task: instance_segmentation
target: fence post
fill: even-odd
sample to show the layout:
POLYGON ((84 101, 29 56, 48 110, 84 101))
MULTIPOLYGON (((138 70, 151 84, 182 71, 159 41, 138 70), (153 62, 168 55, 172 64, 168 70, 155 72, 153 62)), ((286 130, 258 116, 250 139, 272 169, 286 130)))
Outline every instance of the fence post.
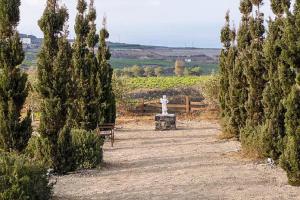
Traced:
POLYGON ((191 110, 190 99, 190 97, 188 96, 186 96, 186 113, 188 113, 189 114, 191 110))
POLYGON ((142 110, 142 113, 146 112, 145 111, 145 109, 144 98, 142 98, 142 108, 141 106, 142 110))

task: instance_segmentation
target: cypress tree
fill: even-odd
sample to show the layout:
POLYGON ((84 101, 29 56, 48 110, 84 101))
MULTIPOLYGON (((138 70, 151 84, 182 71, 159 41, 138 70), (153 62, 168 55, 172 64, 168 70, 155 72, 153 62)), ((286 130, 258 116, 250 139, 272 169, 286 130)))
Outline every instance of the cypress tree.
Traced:
POLYGON ((290 93, 291 89, 295 82, 296 75, 294 69, 296 69, 299 61, 300 50, 296 42, 300 40, 299 39, 300 31, 298 27, 299 22, 298 22, 300 15, 300 4, 299 0, 297 0, 294 6, 294 13, 292 13, 288 10, 285 11, 287 16, 284 21, 284 28, 283 32, 282 41, 280 47, 282 49, 281 56, 281 61, 278 72, 281 86, 283 93, 283 104, 287 97, 290 93))
MULTIPOLYGON (((286 105, 287 111, 285 117, 286 133, 287 135, 286 142, 283 154, 281 158, 281 165, 287 173, 290 184, 300 186, 300 82, 299 82, 293 86, 289 95, 286 101, 286 105)), ((300 76, 298 73, 298 80, 300 80, 300 76)))
POLYGON ((220 59, 220 86, 221 86, 219 95, 219 99, 221 110, 221 115, 223 119, 229 116, 230 116, 230 111, 229 100, 230 98, 228 93, 229 83, 229 76, 227 63, 227 59, 230 47, 231 47, 231 41, 230 37, 231 33, 230 26, 230 20, 229 13, 228 11, 225 18, 226 22, 226 23, 224 27, 222 28, 221 33, 221 38, 220 38, 223 45, 223 48, 221 52, 220 59))
POLYGON ((219 98, 220 103, 222 112, 223 126, 225 132, 230 135, 235 136, 236 132, 234 129, 235 124, 232 120, 231 107, 230 84, 232 71, 235 64, 235 59, 237 52, 235 45, 235 39, 236 35, 235 30, 231 30, 230 25, 230 21, 229 12, 225 16, 226 23, 221 32, 221 41, 223 44, 223 48, 221 52, 220 61, 220 83, 221 87, 220 91, 219 98))
POLYGON ((242 0, 240 3, 240 11, 242 15, 241 23, 240 24, 237 35, 237 53, 235 63, 233 67, 231 76, 230 81, 231 116, 231 126, 232 134, 239 138, 240 134, 240 130, 245 126, 245 122, 247 117, 246 109, 245 108, 245 104, 247 100, 247 94, 248 96, 247 87, 248 87, 246 78, 244 74, 244 69, 248 63, 245 57, 245 51, 249 46, 251 42, 251 37, 249 27, 250 15, 252 11, 252 4, 250 0, 242 0))
POLYGON ((285 65, 281 65, 279 72, 283 90, 288 90, 283 92, 285 94, 289 93, 284 100, 284 105, 286 109, 285 119, 285 123, 286 135, 284 149, 283 153, 280 159, 281 166, 284 168, 287 173, 290 184, 300 186, 300 69, 299 65, 300 57, 300 47, 299 43, 300 37, 299 38, 300 32, 299 22, 300 16, 300 1, 298 0, 295 2, 294 14, 288 13, 284 35, 284 42, 282 45, 284 49, 282 56, 285 65))
POLYGON ((264 35, 265 31, 264 24, 264 14, 260 12, 260 7, 262 4, 262 0, 251 0, 252 4, 257 8, 255 12, 255 16, 250 18, 250 25, 251 43, 248 47, 246 51, 246 60, 247 64, 244 72, 247 80, 248 86, 248 99, 245 106, 247 113, 247 118, 245 127, 242 131, 241 135, 241 139, 244 149, 250 148, 251 150, 260 151, 257 148, 258 143, 261 136, 259 129, 259 127, 262 123, 264 119, 264 113, 262 100, 264 96, 262 96, 265 85, 265 76, 266 72, 265 67, 265 60, 263 52, 264 35))
POLYGON ((94 22, 96 15, 92 2, 90 7, 90 11, 88 15, 86 14, 87 10, 87 4, 85 0, 78 0, 77 9, 78 12, 76 18, 75 29, 76 37, 73 49, 74 81, 76 85, 75 103, 76 101, 74 120, 75 118, 75 126, 87 130, 92 130, 96 128, 97 120, 97 115, 96 108, 97 102, 95 102, 94 86, 93 79, 93 69, 96 65, 96 62, 93 50, 95 45, 97 42, 97 38, 95 34, 96 31, 94 22))
POLYGON ((113 91, 112 84, 112 80, 113 70, 109 62, 111 55, 106 41, 109 37, 109 34, 106 28, 106 17, 104 17, 103 22, 103 27, 100 32, 100 38, 99 40, 100 42, 97 56, 99 65, 97 74, 98 78, 97 88, 99 100, 100 107, 99 111, 98 122, 99 124, 106 123, 114 123, 116 118, 116 104, 115 95, 113 91))
POLYGON ((265 57, 267 74, 266 75, 267 84, 263 94, 263 99, 265 115, 265 123, 263 129, 263 142, 262 144, 266 155, 271 157, 275 160, 277 160, 281 154, 283 149, 283 139, 285 134, 284 121, 285 110, 283 104, 283 94, 284 92, 281 86, 279 75, 279 66, 283 64, 281 58, 282 48, 281 48, 283 36, 283 30, 285 29, 284 20, 284 11, 289 8, 290 4, 290 0, 271 0, 271 7, 273 12, 276 16, 274 20, 269 19, 269 26, 268 35, 265 41, 264 49, 264 53, 265 57))
POLYGON ((72 164, 65 162, 65 159, 72 158, 71 153, 73 152, 69 149, 70 145, 70 140, 67 139, 69 134, 68 129, 68 114, 70 106, 70 95, 71 82, 70 78, 71 66, 71 57, 72 53, 71 48, 67 39, 67 32, 63 33, 65 23, 68 19, 68 14, 66 8, 59 6, 56 0, 48 0, 42 17, 39 21, 39 25, 44 34, 44 39, 42 47, 38 57, 38 90, 42 98, 41 109, 41 115, 39 131, 42 137, 46 138, 50 143, 50 158, 53 164, 53 167, 59 174, 71 170, 67 168, 72 164))
POLYGON ((27 75, 20 70, 19 65, 24 61, 24 54, 19 35, 16 29, 20 19, 20 13, 19 8, 21 4, 20 0, 0 0, 0 149, 7 151, 22 151, 26 147, 32 132, 31 125, 30 111, 28 111, 26 116, 22 120, 21 115, 21 111, 24 105, 28 92, 27 75))

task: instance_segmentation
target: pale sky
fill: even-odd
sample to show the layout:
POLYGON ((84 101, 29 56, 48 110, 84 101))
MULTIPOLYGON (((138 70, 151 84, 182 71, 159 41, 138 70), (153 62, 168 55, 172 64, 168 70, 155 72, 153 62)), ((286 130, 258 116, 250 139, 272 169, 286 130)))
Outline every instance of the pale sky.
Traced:
MULTIPOLYGON (((95 0, 98 18, 97 20, 98 30, 101 26, 102 16, 106 13, 108 20, 108 28, 111 36, 110 41, 136 44, 157 45, 181 47, 190 46, 208 48, 220 47, 219 36, 220 30, 224 23, 224 17, 227 10, 230 10, 232 19, 237 27, 239 22, 239 0, 95 0)), ((38 19, 42 16, 46 0, 21 0, 21 21, 18 28, 21 33, 32 34, 42 38, 42 34, 37 24, 38 19)), ((70 32, 70 37, 74 38, 74 24, 76 12, 76 6, 77 0, 59 0, 67 6, 70 16, 69 22, 70 32)), ((263 8, 267 17, 270 15, 269 0, 265 0, 265 4, 263 8)))

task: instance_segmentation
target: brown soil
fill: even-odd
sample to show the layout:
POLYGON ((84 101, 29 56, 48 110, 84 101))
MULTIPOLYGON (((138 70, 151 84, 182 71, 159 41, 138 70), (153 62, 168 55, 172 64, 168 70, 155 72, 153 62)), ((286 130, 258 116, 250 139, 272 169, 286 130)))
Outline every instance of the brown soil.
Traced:
POLYGON ((100 200, 104 199, 111 200, 153 199, 162 200, 176 199, 180 200, 185 199, 273 199, 283 200, 300 199, 300 189, 287 184, 286 174, 278 167, 273 168, 262 161, 251 161, 242 159, 239 152, 240 146, 237 141, 227 140, 219 140, 220 128, 217 122, 199 121, 178 121, 178 131, 158 132, 153 131, 154 126, 153 121, 132 119, 121 121, 124 123, 116 133, 116 141, 114 149, 110 147, 110 142, 106 143, 104 149, 105 164, 99 169, 95 170, 83 171, 57 178, 54 195, 55 199, 70 200, 100 200))

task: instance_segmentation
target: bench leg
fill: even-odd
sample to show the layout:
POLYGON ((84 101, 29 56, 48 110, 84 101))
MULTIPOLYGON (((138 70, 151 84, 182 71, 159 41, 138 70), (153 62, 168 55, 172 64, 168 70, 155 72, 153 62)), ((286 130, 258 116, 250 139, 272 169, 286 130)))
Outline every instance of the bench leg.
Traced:
POLYGON ((114 133, 115 132, 111 131, 111 147, 113 147, 114 143, 114 133))

